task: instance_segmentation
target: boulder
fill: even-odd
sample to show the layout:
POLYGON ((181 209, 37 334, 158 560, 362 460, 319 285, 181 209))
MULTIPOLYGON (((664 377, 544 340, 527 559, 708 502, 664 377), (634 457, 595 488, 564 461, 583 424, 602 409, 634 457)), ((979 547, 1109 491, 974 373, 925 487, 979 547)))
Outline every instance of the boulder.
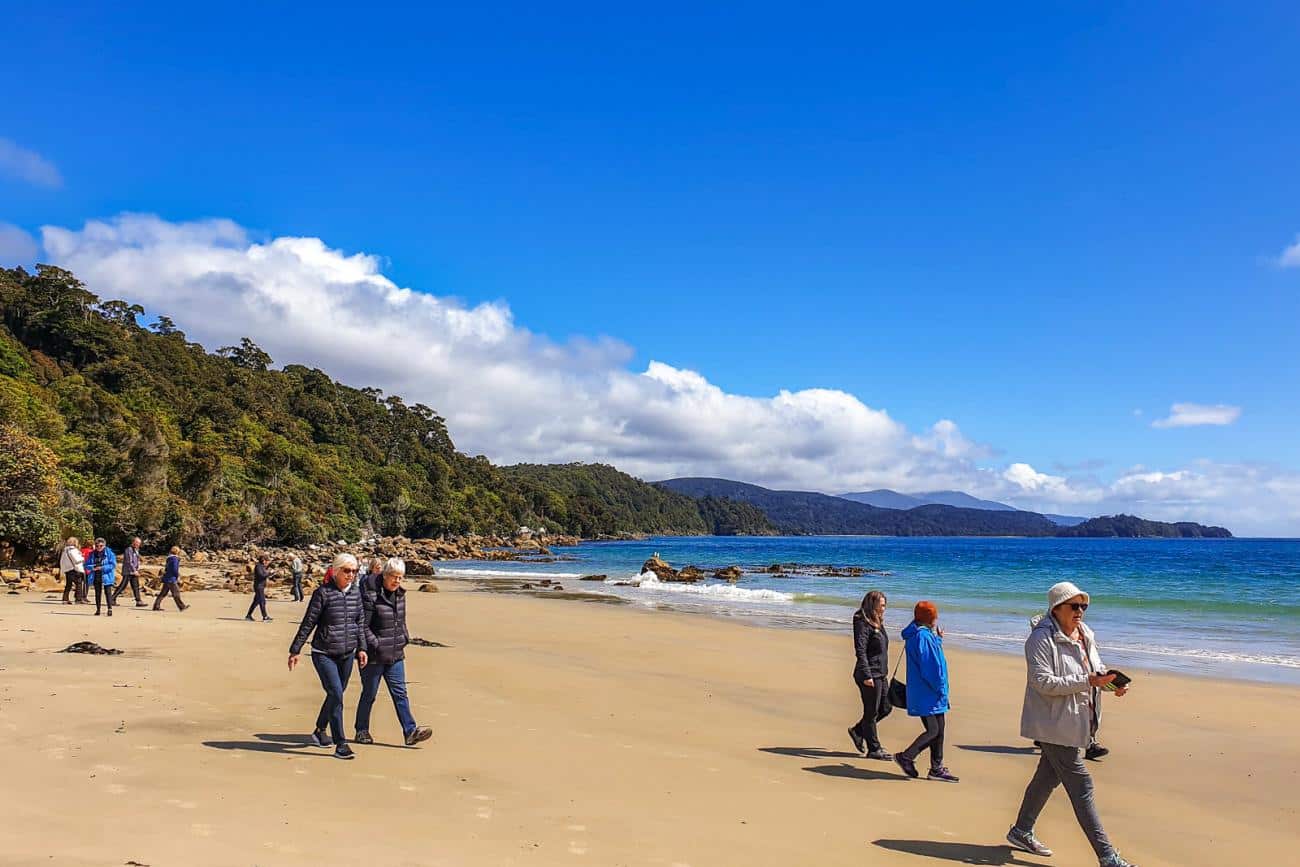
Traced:
POLYGON ((656 553, 644 563, 641 568, 641 573, 650 572, 654 574, 662 581, 674 581, 677 577, 677 571, 673 568, 656 553))
POLYGON ((585 581, 598 581, 602 582, 608 579, 606 574, 596 574, 583 576, 578 580, 585 581))
POLYGON ((434 592, 438 592, 438 588, 435 584, 428 582, 419 584, 418 591, 426 593, 434 592))
POLYGON ((674 580, 680 582, 693 583, 704 579, 705 575, 704 572, 694 565, 690 565, 685 567, 678 572, 674 580))
POLYGON ((733 583, 739 580, 743 574, 743 570, 737 565, 731 565, 714 571, 713 577, 717 579, 726 580, 733 583))

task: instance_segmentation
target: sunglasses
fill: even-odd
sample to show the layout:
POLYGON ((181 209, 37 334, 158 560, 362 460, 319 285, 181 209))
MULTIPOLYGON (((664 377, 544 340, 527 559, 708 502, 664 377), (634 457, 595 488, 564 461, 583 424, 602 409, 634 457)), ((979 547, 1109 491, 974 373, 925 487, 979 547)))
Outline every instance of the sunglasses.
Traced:
POLYGON ((355 574, 358 570, 357 568, 341 567, 338 571, 342 573, 350 573, 355 574))
POLYGON ((1074 612, 1084 612, 1088 609, 1089 605, 1088 603, 1066 603, 1074 612))

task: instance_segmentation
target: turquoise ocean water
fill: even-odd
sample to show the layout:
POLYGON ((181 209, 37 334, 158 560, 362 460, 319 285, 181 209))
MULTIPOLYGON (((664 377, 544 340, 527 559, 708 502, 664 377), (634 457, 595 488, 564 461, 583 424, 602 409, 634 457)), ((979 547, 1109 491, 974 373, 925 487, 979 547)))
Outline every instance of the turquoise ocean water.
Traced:
POLYGON ((852 609, 869 588, 882 588, 889 596, 891 609, 886 619, 894 635, 910 619, 911 606, 921 598, 937 602, 948 640, 983 649, 1019 654, 1031 617, 1045 609, 1045 591, 1054 582, 1069 579, 1091 594, 1093 604, 1087 614, 1108 665, 1159 668, 1204 675, 1300 683, 1300 540, 1174 540, 842 537, 656 537, 645 541, 593 543, 555 551, 574 560, 546 563, 456 561, 436 564, 440 577, 507 576, 561 578, 568 589, 615 594, 640 605, 669 608, 780 626, 847 631, 852 609), (747 571, 736 585, 714 580, 695 585, 665 584, 638 578, 640 565, 655 551, 676 568, 692 564, 709 570, 736 563, 747 571), (791 563, 870 567, 887 573, 856 578, 775 577, 759 571, 770 563, 791 563), (577 576, 606 573, 608 582, 577 582, 577 576))

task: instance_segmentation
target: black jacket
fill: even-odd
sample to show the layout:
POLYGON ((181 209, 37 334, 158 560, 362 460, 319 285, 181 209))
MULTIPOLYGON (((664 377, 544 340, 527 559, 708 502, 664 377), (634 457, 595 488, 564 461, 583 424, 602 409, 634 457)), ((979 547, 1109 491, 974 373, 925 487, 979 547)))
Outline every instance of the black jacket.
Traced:
POLYGON ((888 637, 886 631, 871 624, 860 609, 854 613, 852 621, 856 658, 854 677, 857 682, 870 678, 886 677, 888 673, 888 637))
POLYGON ((312 635, 312 649, 333 656, 349 655, 365 648, 365 631, 364 608, 360 593, 356 588, 349 592, 344 592, 331 582, 319 586, 313 593, 301 624, 290 649, 291 655, 300 653, 309 635, 312 635))
POLYGON ((365 608, 365 634, 367 650, 372 662, 388 664, 404 659, 404 646, 410 641, 406 625, 405 589, 400 587, 390 595, 382 587, 382 576, 367 576, 361 586, 363 603, 365 608))

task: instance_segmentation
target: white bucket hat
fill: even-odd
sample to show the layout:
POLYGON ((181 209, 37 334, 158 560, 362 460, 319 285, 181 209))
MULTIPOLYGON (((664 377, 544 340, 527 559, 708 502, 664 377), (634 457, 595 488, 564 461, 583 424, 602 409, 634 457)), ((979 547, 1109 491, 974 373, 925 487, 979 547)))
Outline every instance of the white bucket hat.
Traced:
POLYGON ((1077 596, 1083 595, 1085 603, 1090 601, 1089 594, 1077 587, 1073 582, 1063 581, 1052 586, 1048 592, 1049 611, 1054 609, 1058 605, 1077 596))

